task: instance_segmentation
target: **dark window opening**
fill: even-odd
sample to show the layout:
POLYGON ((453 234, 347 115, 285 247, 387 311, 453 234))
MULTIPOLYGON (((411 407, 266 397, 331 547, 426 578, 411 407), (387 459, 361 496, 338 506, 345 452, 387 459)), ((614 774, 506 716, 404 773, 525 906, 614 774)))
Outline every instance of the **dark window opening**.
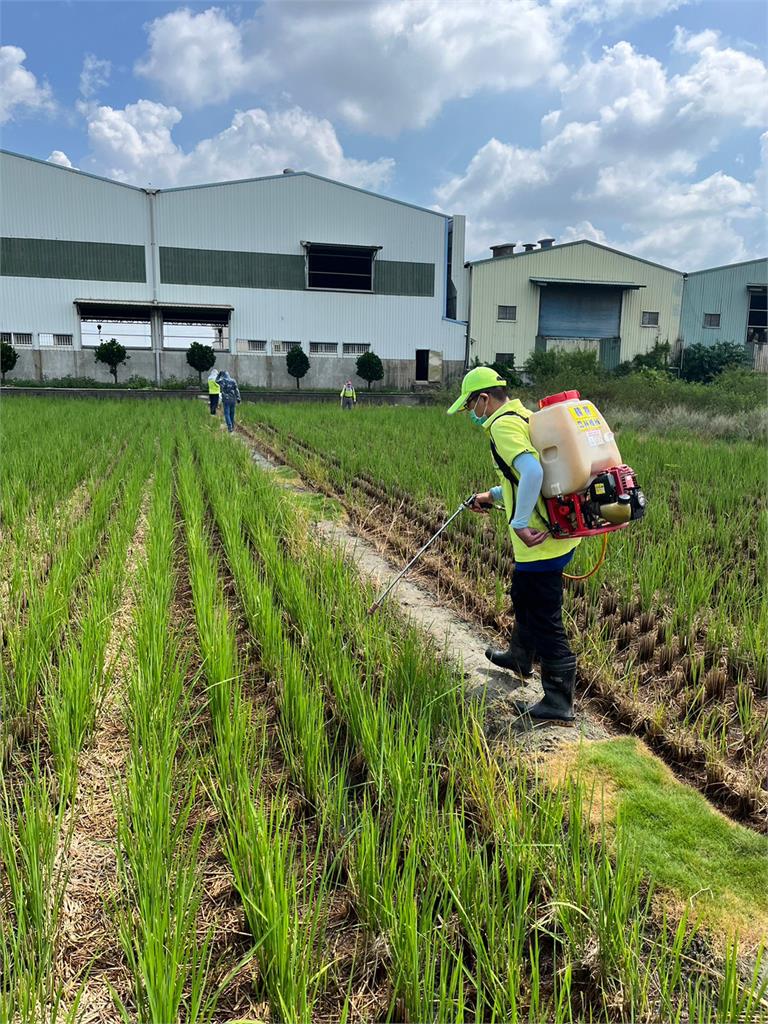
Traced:
POLYGON ((445 316, 449 319, 456 319, 457 300, 456 289, 452 277, 453 233, 453 227, 452 224, 448 227, 447 238, 446 279, 446 303, 445 316))
POLYGON ((659 323, 659 313, 655 311, 643 311, 642 316, 641 325, 644 327, 658 327, 659 323))
POLYGON ((768 289, 756 290, 751 291, 748 319, 747 338, 747 344, 765 344, 768 339, 768 289))
POLYGON ((495 355, 495 363, 501 365, 505 365, 513 367, 515 359, 514 353, 504 352, 497 352, 495 355))
POLYGON ((307 281, 309 289, 322 289, 364 291, 370 292, 373 288, 373 261, 375 249, 329 245, 320 245, 312 243, 307 245, 307 281))
POLYGON ((704 313, 703 327, 708 328, 720 328, 721 313, 704 313))
POLYGON ((505 321, 516 321, 516 305, 499 305, 497 308, 497 319, 505 321))

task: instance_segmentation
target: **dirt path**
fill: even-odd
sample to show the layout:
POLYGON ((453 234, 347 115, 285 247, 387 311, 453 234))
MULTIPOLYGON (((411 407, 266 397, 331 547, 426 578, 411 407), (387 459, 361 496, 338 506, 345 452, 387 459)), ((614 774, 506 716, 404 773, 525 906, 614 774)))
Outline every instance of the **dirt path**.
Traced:
MULTIPOLYGON (((533 728, 518 717, 512 705, 513 700, 537 700, 542 692, 537 673, 524 684, 514 673, 493 668, 484 656, 484 650, 493 637, 462 618, 453 610, 440 603, 425 581, 415 573, 399 583, 387 600, 395 603, 405 616, 432 639, 445 658, 461 666, 466 680, 467 693, 470 699, 485 700, 485 728, 489 738, 498 741, 512 740, 516 746, 532 751, 551 752, 564 743, 578 742, 581 738, 602 739, 611 734, 600 719, 580 708, 578 725, 572 729, 547 724, 533 728)), ((378 590, 384 589, 402 567, 389 561, 375 545, 357 533, 346 515, 339 520, 319 519, 313 522, 314 529, 321 539, 343 549, 346 558, 355 564, 361 576, 371 581, 378 590)), ((320 493, 305 483, 297 474, 285 475, 285 469, 256 448, 252 441, 240 434, 250 451, 254 462, 262 469, 271 473, 277 483, 301 496, 316 497, 320 493)))
POLYGON ((113 677, 92 742, 80 755, 76 796, 69 814, 72 832, 69 849, 63 852, 69 876, 62 909, 59 947, 56 965, 58 979, 63 985, 66 1004, 70 1006, 81 983, 83 987, 77 1020, 79 1024, 114 1024, 123 1021, 113 1003, 110 986, 125 1000, 130 991, 130 975, 125 964, 116 929, 106 908, 117 884, 116 856, 117 826, 112 792, 121 784, 130 749, 130 739, 124 716, 127 680, 131 659, 132 624, 135 606, 134 580, 145 549, 149 491, 142 505, 126 559, 126 572, 120 604, 113 618, 113 626, 105 657, 106 674, 113 677))

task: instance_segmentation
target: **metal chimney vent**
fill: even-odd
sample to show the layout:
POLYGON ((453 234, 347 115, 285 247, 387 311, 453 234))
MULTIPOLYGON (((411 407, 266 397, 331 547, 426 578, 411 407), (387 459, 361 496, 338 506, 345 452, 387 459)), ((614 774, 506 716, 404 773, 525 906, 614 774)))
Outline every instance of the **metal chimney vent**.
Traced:
POLYGON ((539 239, 538 242, 541 249, 550 249, 554 246, 555 239, 551 237, 544 237, 546 238, 539 239))
POLYGON ((536 249, 536 243, 524 243, 523 246, 525 253, 530 252, 536 249))
POLYGON ((514 255, 515 247, 517 243, 513 242, 514 243, 508 243, 498 244, 490 247, 493 259, 514 255))
POLYGON ((291 168, 284 168, 282 172, 285 175, 291 175, 297 173, 291 168))

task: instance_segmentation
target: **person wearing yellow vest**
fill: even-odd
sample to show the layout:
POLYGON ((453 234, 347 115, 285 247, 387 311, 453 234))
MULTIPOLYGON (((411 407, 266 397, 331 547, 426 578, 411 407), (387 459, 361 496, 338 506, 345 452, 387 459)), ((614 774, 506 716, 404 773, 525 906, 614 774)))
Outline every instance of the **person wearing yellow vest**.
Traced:
POLYGON ((217 376, 217 371, 213 368, 208 378, 208 388, 210 408, 210 414, 215 416, 217 411, 220 393, 220 387, 216 380, 217 376))
POLYGON ((352 410, 354 405, 356 402, 356 393, 351 380, 347 380, 340 393, 341 407, 344 410, 352 410))
POLYGON ((473 422, 487 433, 499 484, 475 496, 471 511, 487 514, 499 498, 503 500, 514 554, 515 566, 510 592, 515 622, 506 651, 488 647, 485 655, 492 664, 514 671, 525 678, 531 675, 535 661, 540 661, 544 698, 531 706, 516 701, 515 708, 536 722, 551 721, 568 725, 574 722, 573 697, 576 673, 576 659, 571 650, 562 620, 563 570, 573 556, 579 539, 552 537, 545 504, 541 496, 543 474, 538 454, 531 442, 529 423, 530 411, 516 398, 509 398, 506 380, 490 367, 477 367, 464 375, 460 396, 448 410, 448 415, 466 411, 473 422))

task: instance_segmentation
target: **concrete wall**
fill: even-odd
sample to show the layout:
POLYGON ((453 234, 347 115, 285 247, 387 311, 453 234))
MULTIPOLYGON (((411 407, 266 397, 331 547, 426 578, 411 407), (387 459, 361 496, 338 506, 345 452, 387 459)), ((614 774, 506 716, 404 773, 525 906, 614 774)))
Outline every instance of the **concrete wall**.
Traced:
POLYGON ((513 352, 518 368, 534 350, 539 320, 540 287, 532 283, 531 277, 549 277, 567 281, 624 282, 644 285, 641 289, 624 291, 621 319, 621 361, 628 360, 635 355, 650 350, 656 341, 675 343, 679 329, 683 274, 586 241, 474 263, 471 271, 470 362, 476 357, 483 362, 492 362, 497 352, 513 352), (497 321, 498 305, 517 305, 517 321, 497 321), (643 310, 659 312, 659 328, 644 328, 641 324, 643 310))
POLYGON ((721 342, 745 343, 750 295, 748 285, 768 286, 768 260, 761 259, 687 274, 683 291, 681 326, 681 335, 686 347, 696 344, 710 345, 721 342), (704 328, 704 313, 720 313, 720 328, 704 328))
MULTIPOLYGON (((32 380, 44 383, 46 379, 68 377, 87 377, 110 384, 113 378, 104 364, 96 363, 92 350, 48 349, 17 349, 19 356, 15 369, 6 376, 8 380, 32 380)), ((222 353, 217 355, 216 368, 228 370, 238 381, 256 386, 280 389, 296 389, 296 380, 287 373, 285 356, 222 353)), ((341 388, 346 379, 351 378, 358 389, 365 389, 368 385, 355 374, 356 360, 313 355, 308 373, 301 381, 301 386, 309 388, 341 388)), ((373 387, 410 389, 415 379, 415 360, 383 359, 384 380, 373 387)), ((132 350, 128 364, 118 368, 118 383, 134 375, 153 381, 155 374, 154 354, 150 351, 132 350)), ((160 355, 162 380, 173 376, 183 380, 196 374, 187 363, 185 352, 164 350, 160 355)), ((463 359, 443 360, 440 383, 444 386, 452 385, 463 374, 463 359)))

